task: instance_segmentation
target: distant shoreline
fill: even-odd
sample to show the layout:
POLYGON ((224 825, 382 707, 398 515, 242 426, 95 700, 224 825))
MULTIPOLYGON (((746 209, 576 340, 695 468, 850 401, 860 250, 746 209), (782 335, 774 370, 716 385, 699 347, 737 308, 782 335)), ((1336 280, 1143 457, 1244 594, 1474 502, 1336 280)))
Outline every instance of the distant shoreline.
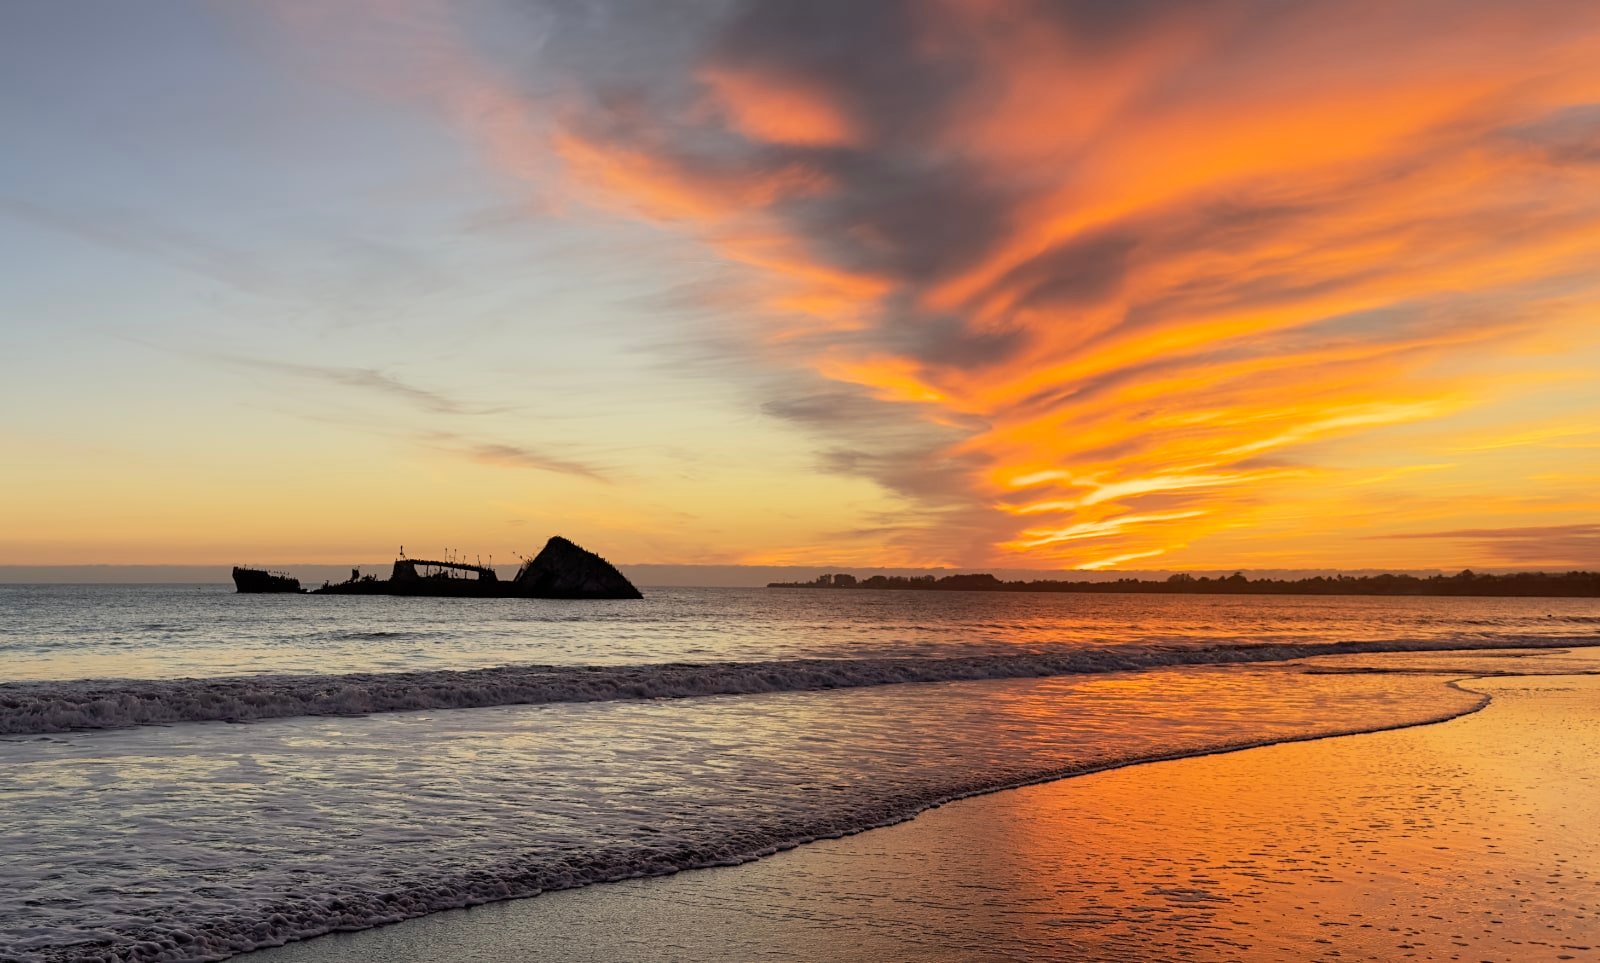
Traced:
POLYGON ((1423 578, 1410 575, 1322 576, 1299 579, 1250 579, 1239 573, 1217 579, 1178 574, 1161 581, 1126 578, 1112 581, 1068 580, 1003 581, 990 574, 968 574, 934 577, 875 576, 861 580, 847 573, 821 575, 812 582, 771 582, 767 588, 831 590, 977 591, 983 592, 1238 595, 1291 595, 1407 597, 1600 597, 1600 572, 1477 574, 1469 571, 1423 578))

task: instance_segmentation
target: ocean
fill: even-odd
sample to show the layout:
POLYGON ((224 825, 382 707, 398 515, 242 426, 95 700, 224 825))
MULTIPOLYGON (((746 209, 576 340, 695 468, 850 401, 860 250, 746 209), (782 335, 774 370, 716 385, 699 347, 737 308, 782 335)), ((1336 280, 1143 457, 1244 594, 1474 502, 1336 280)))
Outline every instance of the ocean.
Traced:
POLYGON ((1600 644, 1600 600, 1046 595, 647 588, 644 601, 586 602, 234 595, 227 586, 50 586, 0 586, 0 961, 220 959, 263 946, 561 888, 749 860, 813 840, 888 825, 955 798, 1136 762, 1447 718, 1480 706, 1482 698, 1421 673, 1327 671, 1330 655, 1600 644))

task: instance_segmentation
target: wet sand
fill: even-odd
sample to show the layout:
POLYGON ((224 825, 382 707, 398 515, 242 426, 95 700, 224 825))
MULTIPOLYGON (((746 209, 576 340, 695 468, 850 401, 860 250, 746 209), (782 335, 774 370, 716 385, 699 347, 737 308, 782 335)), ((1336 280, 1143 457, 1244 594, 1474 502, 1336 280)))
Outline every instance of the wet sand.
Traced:
MULTIPOLYGON (((1487 709, 1440 724, 1136 766, 952 803, 898 826, 811 845, 743 866, 611 884, 447 913, 362 933, 340 934, 243 957, 251 963, 426 963, 487 960, 875 960, 1141 959, 1516 960, 1600 959, 1600 676, 1557 675, 1474 679, 1460 684, 1493 697, 1487 709)), ((1564 656, 1413 658, 1402 671, 1580 671, 1597 667, 1595 649, 1564 656)), ((1371 658, 1346 660, 1340 669, 1377 665, 1371 658)))

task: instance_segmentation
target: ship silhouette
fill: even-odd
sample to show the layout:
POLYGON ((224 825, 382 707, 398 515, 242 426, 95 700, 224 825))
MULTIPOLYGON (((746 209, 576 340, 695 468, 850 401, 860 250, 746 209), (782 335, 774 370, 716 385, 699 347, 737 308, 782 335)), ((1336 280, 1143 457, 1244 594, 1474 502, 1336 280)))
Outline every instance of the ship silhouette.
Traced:
MULTIPOLYGON (((352 569, 351 579, 338 583, 327 583, 310 594, 376 595, 481 598, 616 599, 641 599, 643 594, 608 561, 562 537, 554 535, 536 556, 523 562, 514 578, 502 581, 493 567, 453 560, 396 558, 387 580, 352 569)), ((232 574, 238 593, 302 593, 298 580, 281 573, 235 567, 232 574)))
POLYGON ((286 574, 251 568, 236 566, 232 568, 232 576, 238 592, 250 594, 285 593, 300 593, 304 591, 298 580, 286 574))

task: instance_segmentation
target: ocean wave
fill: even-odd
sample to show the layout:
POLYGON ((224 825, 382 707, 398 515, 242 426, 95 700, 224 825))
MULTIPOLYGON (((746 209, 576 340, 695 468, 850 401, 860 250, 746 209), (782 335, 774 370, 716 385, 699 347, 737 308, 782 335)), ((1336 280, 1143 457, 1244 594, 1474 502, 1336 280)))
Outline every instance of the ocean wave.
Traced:
POLYGON ((720 662, 603 666, 514 665, 484 669, 326 675, 289 675, 158 680, 81 680, 0 683, 0 735, 18 736, 96 729, 198 722, 242 722, 301 716, 359 715, 403 711, 480 708, 513 705, 744 695, 904 684, 1044 677, 1195 665, 1216 665, 1280 661, 1324 655, 1520 648, 1564 648, 1600 642, 1596 639, 1498 635, 1465 639, 1410 639, 1315 643, 1225 644, 1206 646, 1130 645, 1076 648, 1064 652, 937 658, 806 659, 760 662, 720 662))

